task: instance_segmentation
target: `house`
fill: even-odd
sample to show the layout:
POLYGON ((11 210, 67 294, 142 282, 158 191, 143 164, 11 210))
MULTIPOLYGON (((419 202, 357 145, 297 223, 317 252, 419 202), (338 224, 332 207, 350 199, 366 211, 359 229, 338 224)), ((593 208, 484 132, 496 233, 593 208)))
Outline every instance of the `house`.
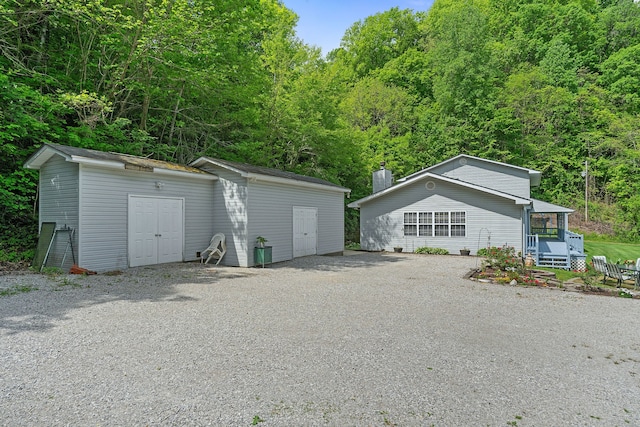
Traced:
POLYGON ((323 180, 280 171, 203 157, 188 166, 118 153, 111 153, 47 143, 26 161, 24 167, 39 170, 39 224, 54 222, 59 230, 70 230, 53 239, 47 265, 68 268, 74 261, 82 267, 100 272, 161 263, 197 260, 214 233, 225 233, 228 251, 220 264, 234 266, 254 266, 253 247, 257 235, 265 236, 273 248, 273 262, 284 261, 300 255, 342 253, 344 234, 344 196, 349 190, 323 180))
POLYGON ((451 254, 468 247, 475 254, 480 247, 511 245, 523 254, 531 253, 538 266, 546 266, 577 269, 584 267, 583 237, 566 229, 570 209, 531 198, 530 189, 540 184, 541 175, 538 171, 466 155, 460 155, 398 180, 393 185, 391 172, 383 167, 373 173, 373 194, 347 205, 360 210, 360 229, 361 247, 366 250, 377 251, 383 250, 390 251, 399 246, 408 251, 427 246, 447 249, 451 254))

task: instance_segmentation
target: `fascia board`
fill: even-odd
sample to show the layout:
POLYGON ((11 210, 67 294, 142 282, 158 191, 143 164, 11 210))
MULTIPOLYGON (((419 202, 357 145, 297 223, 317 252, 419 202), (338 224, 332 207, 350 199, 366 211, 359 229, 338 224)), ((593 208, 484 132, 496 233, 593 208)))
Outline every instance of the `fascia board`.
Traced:
POLYGON ((453 162, 461 158, 465 158, 472 159, 487 163, 494 164, 524 171, 529 173, 531 185, 536 186, 540 185, 541 176, 541 172, 534 170, 493 160, 486 159, 466 154, 460 154, 458 155, 428 167, 402 178, 396 180, 399 182, 403 182, 422 174, 427 173, 431 170, 445 164, 453 162))
POLYGON ((194 167, 199 167, 205 163, 209 163, 216 166, 233 172, 238 174, 243 177, 247 177, 248 174, 245 172, 236 168, 217 162, 211 158, 205 157, 200 157, 194 161, 189 164, 189 166, 194 167))
POLYGON ((48 145, 44 145, 35 153, 31 157, 27 159, 23 166, 28 169, 39 170, 43 164, 47 162, 50 158, 57 154, 64 158, 66 161, 70 161, 70 157, 64 153, 61 152, 48 145))
POLYGON ((329 186, 321 184, 278 177, 252 173, 245 173, 243 176, 249 180, 249 182, 268 182, 286 185, 290 185, 308 188, 326 190, 324 191, 329 191, 345 193, 350 193, 351 190, 346 188, 329 186))
POLYGON ((427 178, 431 178, 472 189, 485 193, 508 199, 513 200, 516 205, 530 205, 531 201, 529 200, 486 188, 462 181, 454 179, 448 178, 444 176, 427 172, 423 175, 417 176, 412 179, 405 181, 381 191, 349 204, 348 207, 355 208, 359 208, 361 204, 368 202, 391 192, 396 191, 406 186, 427 178))
POLYGON ((160 175, 164 175, 177 176, 187 178, 191 178, 207 180, 211 180, 212 181, 220 179, 215 175, 207 173, 197 173, 181 171, 176 171, 168 169, 157 168, 153 168, 153 173, 156 173, 160 175))
POLYGON ((125 169, 125 164, 120 162, 100 160, 87 158, 82 156, 73 156, 67 161, 78 163, 103 167, 119 169, 125 169))

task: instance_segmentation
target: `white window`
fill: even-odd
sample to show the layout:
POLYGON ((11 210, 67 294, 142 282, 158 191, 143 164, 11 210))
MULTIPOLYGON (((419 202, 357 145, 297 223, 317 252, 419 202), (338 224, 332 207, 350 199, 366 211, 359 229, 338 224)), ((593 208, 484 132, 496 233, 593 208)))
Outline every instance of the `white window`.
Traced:
POLYGON ((466 237, 466 212, 460 211, 438 211, 434 212, 404 212, 404 236, 435 237, 466 237))
POLYGON ((413 212, 404 212, 404 236, 418 236, 417 230, 418 232, 417 221, 417 213, 413 212))

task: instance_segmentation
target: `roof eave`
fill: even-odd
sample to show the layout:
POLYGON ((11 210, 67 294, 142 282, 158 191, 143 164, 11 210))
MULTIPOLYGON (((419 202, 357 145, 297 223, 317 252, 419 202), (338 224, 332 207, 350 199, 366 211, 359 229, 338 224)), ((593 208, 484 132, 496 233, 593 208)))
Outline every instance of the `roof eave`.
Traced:
POLYGON ((28 158, 22 166, 29 169, 39 170, 43 164, 56 154, 64 158, 69 161, 71 157, 48 145, 43 145, 42 147, 28 158))
POLYGON ((169 169, 157 168, 153 168, 153 172, 161 175, 174 176, 189 178, 194 178, 213 181, 220 179, 215 175, 205 172, 202 173, 185 171, 178 171, 169 169))
POLYGON ((494 190, 480 187, 470 183, 446 177, 445 176, 426 172, 426 173, 416 176, 411 179, 402 182, 379 192, 378 192, 346 205, 351 208, 359 208, 362 204, 367 203, 391 192, 395 191, 422 179, 431 178, 458 185, 481 192, 512 200, 517 205, 531 205, 531 200, 511 195, 494 190))
POLYGON ((244 176, 251 182, 267 182, 288 185, 293 185, 301 187, 310 188, 343 193, 351 193, 350 189, 342 187, 310 182, 278 177, 253 173, 245 173, 244 176))
POLYGON ((236 173, 251 182, 265 182, 276 183, 286 185, 293 185, 301 187, 325 190, 350 194, 351 190, 343 187, 310 182, 306 181, 297 180, 289 178, 278 177, 262 174, 244 171, 224 163, 222 163, 208 157, 201 157, 188 164, 193 167, 199 167, 206 163, 209 163, 219 167, 236 173))

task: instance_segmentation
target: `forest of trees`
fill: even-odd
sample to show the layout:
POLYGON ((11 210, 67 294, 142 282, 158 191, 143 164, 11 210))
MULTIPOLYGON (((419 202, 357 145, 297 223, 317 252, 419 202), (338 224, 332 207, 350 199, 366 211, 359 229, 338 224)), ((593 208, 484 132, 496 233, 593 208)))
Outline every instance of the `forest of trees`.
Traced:
MULTIPOLYGON (((322 57, 319 49, 305 44, 295 35, 296 15, 277 0, 0 0, 0 258, 28 258, 37 236, 37 172, 23 169, 24 160, 46 142, 141 155, 183 163, 204 155, 262 165, 320 177, 352 189, 352 197, 359 198, 370 193, 370 175, 382 160, 400 177, 463 152, 542 171, 543 183, 533 196, 582 211, 585 201, 584 161, 589 161, 589 215, 629 240, 640 240, 640 39, 640 6, 632 0, 437 0, 427 13, 394 8, 353 24, 344 35, 339 48, 322 57)), ((357 211, 347 210, 347 238, 357 237, 357 211)))

